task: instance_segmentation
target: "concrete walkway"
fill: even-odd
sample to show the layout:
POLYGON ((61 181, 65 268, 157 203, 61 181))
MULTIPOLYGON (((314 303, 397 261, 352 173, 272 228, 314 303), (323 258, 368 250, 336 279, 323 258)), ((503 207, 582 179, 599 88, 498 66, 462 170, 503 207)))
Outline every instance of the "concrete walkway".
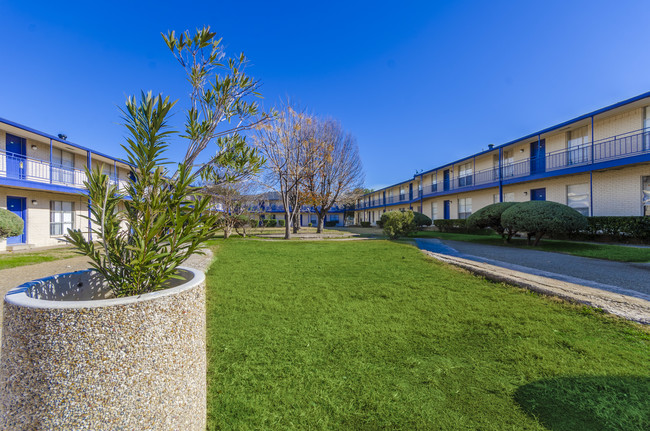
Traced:
POLYGON ((421 249, 440 254, 472 260, 543 277, 547 277, 566 282, 586 286, 635 297, 650 301, 650 263, 628 263, 603 260, 542 251, 477 244, 468 242, 431 239, 416 239, 417 246, 421 249))

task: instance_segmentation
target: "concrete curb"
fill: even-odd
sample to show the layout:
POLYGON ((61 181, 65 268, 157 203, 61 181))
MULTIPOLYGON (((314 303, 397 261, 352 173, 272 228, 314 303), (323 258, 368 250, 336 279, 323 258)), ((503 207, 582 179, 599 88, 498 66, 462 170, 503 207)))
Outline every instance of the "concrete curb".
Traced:
POLYGON ((643 324, 650 324, 650 302, 643 299, 549 278, 530 274, 467 259, 421 250, 425 254, 443 262, 462 268, 491 280, 511 284, 544 294, 561 298, 573 302, 577 302, 601 309, 609 313, 643 324))

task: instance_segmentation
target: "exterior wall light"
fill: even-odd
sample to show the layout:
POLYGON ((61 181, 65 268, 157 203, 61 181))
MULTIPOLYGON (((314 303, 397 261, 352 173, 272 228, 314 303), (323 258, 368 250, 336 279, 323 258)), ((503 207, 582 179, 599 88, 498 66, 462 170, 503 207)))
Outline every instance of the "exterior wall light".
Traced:
POLYGON ((31 147, 32 150, 37 150, 38 146, 37 148, 37 145, 32 144, 31 147))
POLYGON ((37 199, 36 201, 35 199, 31 201, 32 205, 37 206, 38 204, 37 199))
POLYGON ((528 194, 528 192, 526 191, 524 191, 524 196, 527 196, 528 194))
POLYGON ((520 150, 521 153, 525 152, 525 150, 526 149, 522 148, 520 150))

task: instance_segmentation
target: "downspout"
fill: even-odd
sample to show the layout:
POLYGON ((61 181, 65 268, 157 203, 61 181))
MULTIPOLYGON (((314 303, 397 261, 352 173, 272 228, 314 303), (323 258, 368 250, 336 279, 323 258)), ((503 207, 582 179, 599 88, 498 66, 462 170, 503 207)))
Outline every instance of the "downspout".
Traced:
MULTIPOLYGON (((593 218, 594 215, 593 200, 593 169, 590 169, 590 214, 593 218)), ((594 119, 591 115, 591 166, 594 162, 594 119)))
MULTIPOLYGON (((89 196, 87 205, 88 221, 88 237, 89 241, 92 241, 92 237, 91 206, 91 200, 89 196)), ((90 151, 87 151, 87 166, 89 171, 91 171, 92 167, 91 166, 92 160, 90 151)))
POLYGON ((420 200, 420 213, 423 213, 423 197, 424 191, 423 176, 424 175, 420 174, 420 184, 419 188, 420 200))
POLYGON ((499 202, 503 202, 503 191, 502 170, 502 147, 500 147, 499 150, 499 163, 498 168, 499 188, 499 202))
POLYGON ((49 166, 50 180, 50 184, 54 183, 53 182, 53 169, 52 165, 53 151, 53 146, 52 139, 50 139, 49 158, 49 166))

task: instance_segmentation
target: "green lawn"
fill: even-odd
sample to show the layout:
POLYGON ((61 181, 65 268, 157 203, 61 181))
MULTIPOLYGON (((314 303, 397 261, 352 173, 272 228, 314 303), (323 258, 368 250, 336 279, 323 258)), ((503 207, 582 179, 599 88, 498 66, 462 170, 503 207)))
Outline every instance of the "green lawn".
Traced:
POLYGON ((492 283, 433 261, 411 246, 387 241, 301 242, 228 240, 216 242, 216 259, 208 274, 208 429, 373 429, 514 430, 537 429, 566 430, 650 430, 650 331, 635 324, 509 286, 492 283))
POLYGON ((525 248, 546 251, 565 253, 578 256, 604 259, 616 261, 629 262, 650 262, 650 248, 632 247, 599 243, 590 243, 544 239, 543 238, 537 247, 528 246, 526 240, 514 238, 511 243, 506 245, 499 235, 489 235, 454 233, 447 233, 431 231, 422 231, 416 233, 413 237, 426 238, 436 238, 461 241, 467 241, 481 244, 525 248))
POLYGON ((39 263, 63 259, 79 256, 73 252, 71 248, 66 247, 64 248, 57 248, 34 252, 27 252, 5 253, 0 254, 0 270, 39 263))

